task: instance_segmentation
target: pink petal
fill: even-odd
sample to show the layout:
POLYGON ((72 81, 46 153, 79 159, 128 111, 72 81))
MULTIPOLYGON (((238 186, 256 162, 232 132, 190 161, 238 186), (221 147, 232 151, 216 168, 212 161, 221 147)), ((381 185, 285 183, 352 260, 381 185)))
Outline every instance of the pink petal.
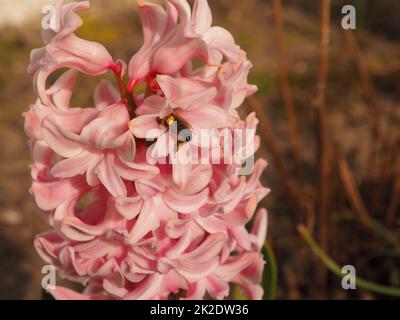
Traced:
POLYGON ((233 226, 239 226, 247 224, 250 221, 254 214, 258 204, 258 197, 255 193, 247 202, 244 206, 240 206, 238 207, 234 210, 230 212, 225 214, 220 215, 218 216, 229 224, 233 226))
POLYGON ((48 91, 48 94, 52 96, 52 100, 55 106, 60 109, 67 110, 70 104, 70 99, 72 95, 72 91, 75 85, 76 80, 78 73, 76 70, 69 70, 62 75, 48 91))
MULTIPOLYGON (((130 132, 126 132, 125 137, 123 136, 119 137, 123 140, 125 140, 118 148, 117 146, 118 157, 121 161, 125 161, 130 162, 134 161, 136 154, 137 149, 136 144, 135 138, 132 136, 130 132)), ((119 141, 116 141, 118 142, 112 145, 115 146, 119 145, 119 141)))
POLYGON ((136 221, 134 226, 131 231, 129 237, 129 243, 132 245, 140 240, 149 232, 157 229, 160 223, 159 219, 158 219, 156 210, 153 199, 148 199, 150 200, 145 201, 140 214, 136 221))
POLYGON ((196 129, 209 129, 224 128, 228 128, 234 125, 238 120, 237 118, 231 115, 221 108, 211 105, 205 105, 200 108, 193 109, 187 110, 179 110, 179 115, 189 123, 196 129))
POLYGON ((45 117, 42 122, 42 133, 44 138, 51 148, 59 155, 67 158, 75 156, 82 152, 82 146, 77 135, 66 131, 56 125, 49 117, 45 117))
POLYGON ((157 273, 155 274, 147 277, 146 280, 142 281, 137 288, 127 294, 124 298, 126 300, 147 300, 151 299, 159 292, 162 282, 163 276, 157 273))
POLYGON ((151 61, 152 50, 157 42, 164 33, 167 26, 167 15, 164 9, 158 5, 140 0, 138 3, 143 28, 144 42, 142 47, 136 55, 131 60, 128 67, 129 75, 132 79, 142 80, 151 70, 151 61))
POLYGON ((35 237, 34 244, 35 248, 43 260, 47 263, 53 264, 56 259, 57 261, 59 251, 67 242, 62 238, 55 232, 51 232, 49 233, 41 234, 35 237))
POLYGON ((98 86, 96 87, 94 95, 94 100, 97 110, 101 110, 108 106, 112 105, 118 102, 121 98, 119 92, 112 86, 110 82, 106 80, 102 80, 98 86))
POLYGON ((256 245, 257 249, 261 249, 264 245, 266 239, 268 226, 268 214, 266 210, 265 209, 261 209, 257 212, 256 217, 251 232, 254 237, 254 242, 256 245))
POLYGON ((58 109, 52 106, 45 106, 38 103, 32 107, 36 114, 41 120, 47 116, 49 116, 57 126, 68 132, 69 131, 73 133, 79 134, 82 130, 82 128, 92 121, 98 114, 98 110, 91 108, 74 108, 63 110, 58 109))
MULTIPOLYGON (((203 38, 210 47, 221 52, 230 62, 235 63, 239 63, 243 53, 240 49, 240 47, 236 45, 233 37, 226 29, 219 27, 212 27, 204 34, 203 38)), ((218 61, 214 61, 213 63, 217 62, 218 61)))
POLYGON ((48 49, 49 54, 58 58, 58 63, 62 66, 74 68, 88 75, 98 75, 106 73, 111 65, 113 64, 113 59, 104 46, 99 43, 85 40, 83 40, 72 34, 67 37, 56 41, 49 46, 48 49), (66 50, 63 53, 62 50, 66 50))
POLYGON ((118 104, 119 105, 110 106, 105 109, 98 118, 94 120, 83 129, 81 134, 81 138, 85 143, 94 145, 99 149, 115 149, 119 148, 125 144, 127 140, 128 122, 129 117, 126 108, 124 108, 118 104))
POLYGON ((186 63, 195 57, 198 57, 207 62, 208 52, 206 44, 201 38, 191 38, 187 37, 177 32, 174 37, 166 43, 154 54, 153 67, 159 74, 172 74, 183 68, 186 63))
POLYGON ((142 139, 148 139, 152 140, 157 138, 165 131, 160 129, 160 125, 157 121, 157 117, 153 115, 144 115, 133 119, 129 124, 130 130, 135 137, 142 139))
POLYGON ((38 116, 34 109, 34 106, 31 106, 29 110, 29 111, 23 113, 24 120, 24 130, 27 136, 32 139, 44 139, 42 138, 41 129, 41 120, 38 116))
POLYGON ((32 149, 32 157, 35 164, 35 166, 42 166, 47 167, 51 162, 51 158, 53 154, 52 150, 48 147, 47 143, 43 141, 37 141, 34 145, 32 149))
POLYGON ((121 196, 126 196, 127 192, 125 185, 121 178, 118 174, 115 165, 115 155, 109 152, 105 156, 103 162, 102 160, 95 171, 99 179, 102 183, 107 189, 114 197, 121 196))
POLYGON ((96 236, 100 236, 106 231, 103 225, 97 226, 91 226, 84 223, 78 218, 74 217, 67 217, 62 220, 60 224, 60 232, 66 237, 71 240, 81 242, 93 240, 96 236))
POLYGON ((232 279, 232 282, 239 284, 244 291, 248 298, 252 300, 261 300, 263 296, 263 288, 259 284, 261 280, 262 276, 263 269, 265 264, 260 255, 254 262, 246 268, 240 273, 232 279))
POLYGON ((186 195, 179 193, 172 189, 169 189, 163 196, 165 203, 172 209, 178 212, 187 214, 195 211, 207 203, 208 199, 209 192, 208 188, 197 194, 193 195, 186 195))
POLYGON ((258 257, 258 254, 253 252, 247 252, 240 255, 230 259, 224 264, 218 267, 214 274, 218 275, 222 279, 229 281, 243 270, 253 263, 258 257))
POLYGON ((244 226, 237 226, 239 227, 230 228, 229 231, 232 236, 240 247, 247 251, 249 251, 253 248, 251 248, 251 243, 250 236, 247 230, 244 226))
POLYGON ((96 162, 98 156, 92 155, 86 151, 82 151, 81 153, 71 158, 63 160, 55 164, 51 171, 52 175, 59 178, 67 178, 82 175, 86 172, 88 166, 96 162))
POLYGON ((81 294, 69 289, 62 287, 58 286, 53 290, 48 290, 49 293, 57 300, 104 300, 108 297, 103 294, 91 295, 87 295, 81 294))
POLYGON ((254 166, 254 169, 252 174, 250 178, 247 183, 248 189, 247 187, 248 193, 252 193, 257 188, 260 183, 260 178, 264 171, 267 166, 267 162, 265 160, 261 159, 259 159, 254 166))
POLYGON ((214 275, 209 275, 206 279, 207 284, 206 285, 207 290, 210 295, 218 300, 222 300, 229 295, 230 288, 229 287, 228 283, 222 280, 216 276, 214 275))
POLYGON ((53 216, 55 229, 56 228, 58 228, 61 221, 67 217, 70 216, 74 215, 74 206, 76 203, 76 199, 71 200, 67 198, 67 199, 60 204, 56 209, 53 216))
POLYGON ((212 23, 212 13, 207 0, 196 0, 194 5, 192 18, 192 22, 194 25, 195 32, 199 34, 203 34, 211 27, 212 23))
POLYGON ((221 252, 224 242, 226 238, 225 234, 221 233, 216 233, 218 234, 213 234, 207 237, 207 238, 201 245, 191 252, 181 255, 179 261, 189 261, 194 264, 200 264, 208 261, 214 258, 221 252))
POLYGON ((177 239, 183 236, 183 235, 187 229, 187 224, 192 220, 190 219, 185 220, 183 219, 180 219, 176 220, 171 220, 167 222, 165 227, 165 231, 168 236, 173 239, 177 239))
POLYGON ((115 160, 115 169, 119 176, 127 180, 132 181, 136 180, 141 179, 151 178, 158 174, 159 174, 159 170, 156 166, 152 166, 147 164, 138 163, 125 161, 117 157, 115 160))
POLYGON ((55 28, 44 29, 42 32, 42 36, 43 40, 46 44, 50 42, 54 39, 61 39, 67 36, 75 31, 79 27, 82 25, 82 20, 75 12, 84 10, 88 9, 90 5, 89 1, 85 1, 75 2, 65 4, 64 1, 60 0, 56 2, 55 7, 54 17, 56 23, 55 28))
POLYGON ((191 172, 191 175, 189 180, 185 185, 184 189, 181 191, 185 193, 185 194, 190 195, 196 194, 200 192, 209 185, 212 175, 212 167, 209 165, 199 165, 194 167, 191 172))
POLYGON ((174 246, 170 248, 166 254, 168 258, 172 259, 176 259, 180 257, 189 246, 191 244, 192 240, 192 234, 189 227, 186 231, 183 235, 174 246))
MULTIPOLYGON (((46 91, 46 82, 51 73, 62 68, 72 68, 89 75, 98 75, 106 73, 113 62, 112 58, 105 48, 101 44, 81 39, 72 34, 62 38, 55 37, 46 47, 45 50, 40 52, 41 56, 39 67, 36 68, 34 81, 35 89, 43 103, 43 104, 48 105, 52 104, 46 91)), ((30 71, 35 70, 34 65, 30 71)))
POLYGON ((140 196, 136 196, 138 197, 119 197, 115 198, 115 202, 116 210, 124 217, 129 220, 135 219, 138 214, 139 214, 141 210, 143 205, 143 201, 140 196))
POLYGON ((213 87, 208 83, 202 82, 197 80, 193 80, 189 78, 175 78, 165 75, 157 75, 157 81, 165 96, 165 97, 177 107, 185 109, 189 108, 195 105, 203 104, 213 99, 217 94, 217 89, 213 87))
POLYGON ((161 111, 167 107, 167 101, 165 98, 158 95, 152 95, 144 100, 143 104, 136 110, 136 114, 139 116, 148 115, 158 115, 161 111))
POLYGON ((172 292, 173 293, 178 293, 180 289, 186 290, 188 288, 188 284, 186 280, 175 271, 171 270, 168 274, 164 276, 163 283, 164 281, 163 285, 165 288, 167 296, 168 295, 172 292))
POLYGON ((227 226, 226 222, 225 222, 213 215, 212 216, 206 217, 205 218, 201 217, 197 217, 196 220, 197 223, 208 232, 212 234, 215 233, 223 233, 227 232, 227 226))
POLYGON ((104 257, 115 257, 119 256, 124 253, 123 245, 106 239, 98 238, 92 241, 83 243, 75 246, 75 250, 81 258, 86 259, 96 259, 104 257))
POLYGON ((161 6, 141 0, 139 0, 138 4, 141 16, 142 25, 143 29, 144 42, 144 46, 148 46, 156 42, 161 36, 166 28, 167 18, 165 10, 161 6))
POLYGON ((234 190, 230 190, 229 194, 225 194, 221 195, 217 194, 214 196, 218 199, 223 196, 223 201, 221 204, 224 210, 224 212, 230 212, 234 210, 240 202, 242 200, 244 193, 246 189, 246 181, 245 177, 241 177, 240 180, 239 184, 236 186, 234 190))
MULTIPOLYGON (((185 184, 186 185, 190 178, 192 168, 192 164, 190 163, 187 164, 179 163, 179 160, 178 163, 174 163, 173 166, 173 180, 177 186, 181 187, 179 188, 184 188, 185 184)), ((177 151, 182 153, 182 150, 177 151)))
POLYGON ((187 291, 187 295, 185 299, 190 300, 203 300, 206 292, 206 283, 203 281, 199 280, 190 284, 188 289, 187 291))
POLYGON ((104 278, 103 281, 103 287, 105 292, 117 299, 121 299, 128 294, 129 291, 128 290, 124 288, 119 286, 118 284, 113 281, 108 280, 110 279, 104 278))
POLYGON ((182 27, 183 29, 189 21, 191 17, 191 9, 189 3, 185 0, 168 0, 176 9, 178 13, 179 17, 179 21, 182 27))
POLYGON ((77 179, 70 179, 66 180, 44 183, 46 182, 33 182, 31 190, 35 198, 36 203, 40 209, 45 210, 52 210, 54 209, 68 198, 72 198, 77 197, 82 190, 85 190, 82 185, 83 184, 77 183, 77 179))
POLYGON ((240 276, 244 278, 247 282, 255 284, 259 284, 261 281, 265 262, 263 259, 261 254, 258 254, 258 256, 256 260, 251 264, 241 271, 240 276))

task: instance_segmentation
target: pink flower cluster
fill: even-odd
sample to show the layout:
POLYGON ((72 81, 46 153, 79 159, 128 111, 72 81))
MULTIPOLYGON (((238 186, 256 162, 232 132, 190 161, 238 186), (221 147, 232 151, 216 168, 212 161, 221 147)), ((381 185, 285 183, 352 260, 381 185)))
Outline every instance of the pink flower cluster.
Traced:
MULTIPOLYGON (((260 284, 264 263, 261 251, 266 236, 267 214, 263 208, 256 213, 258 204, 269 192, 258 182, 267 162, 263 160, 256 161, 252 176, 237 176, 238 164, 150 164, 147 157, 149 134, 156 144, 162 135, 169 134, 169 124, 176 123, 192 130, 207 128, 214 130, 257 127, 258 120, 253 113, 242 121, 236 109, 257 89, 246 82, 252 65, 229 32, 222 28, 212 26, 212 16, 206 0, 195 0, 193 11, 186 0, 166 0, 166 9, 158 5, 138 0, 144 35, 144 44, 128 64, 113 59, 103 45, 77 37, 74 33, 83 22, 75 12, 90 7, 87 1, 67 3, 61 0, 56 5, 51 26, 42 33, 45 47, 33 50, 28 70, 33 76, 38 99, 25 114, 25 126, 33 158, 31 191, 42 218, 52 226, 52 232, 36 236, 35 247, 46 263, 54 265, 61 276, 85 286, 84 293, 78 293, 61 286, 50 291, 58 299, 202 299, 207 297, 221 299, 229 297, 232 284, 239 285, 250 299, 260 299, 264 293, 260 284), (71 107, 70 102, 78 73, 95 76, 113 72, 118 84, 118 90, 104 79, 94 91, 94 106, 85 108, 71 107), (46 86, 49 76, 58 69, 67 69, 51 87, 46 86), (195 67, 194 59, 202 61, 201 66, 195 67)), ((259 146, 258 136, 254 142, 254 150, 259 146)), ((180 143, 176 150, 182 150, 180 143)))

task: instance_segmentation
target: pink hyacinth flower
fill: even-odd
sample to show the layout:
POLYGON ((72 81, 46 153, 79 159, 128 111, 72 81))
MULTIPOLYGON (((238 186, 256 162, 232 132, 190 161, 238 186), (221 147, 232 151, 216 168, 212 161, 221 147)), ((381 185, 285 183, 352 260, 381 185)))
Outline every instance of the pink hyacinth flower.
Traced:
POLYGON ((45 46, 32 52, 29 71, 34 77, 34 87, 38 96, 24 116, 33 162, 31 169, 32 182, 31 191, 40 216, 50 225, 52 231, 36 236, 34 246, 45 262, 54 266, 61 277, 85 286, 81 293, 59 286, 48 291, 57 299, 103 300, 110 299, 138 300, 149 299, 223 299, 232 297, 232 285, 239 286, 249 299, 262 299, 263 290, 260 284, 264 265, 262 251, 267 231, 267 211, 257 207, 270 191, 259 182, 267 163, 263 160, 256 161, 249 176, 238 176, 237 171, 258 149, 261 140, 255 135, 237 152, 222 139, 223 133, 243 133, 256 130, 258 123, 255 113, 242 120, 237 110, 246 98, 256 91, 256 87, 248 84, 247 79, 252 65, 229 31, 213 25, 211 11, 206 0, 196 0, 192 10, 187 0, 165 0, 166 8, 146 1, 137 1, 144 32, 144 45, 131 59, 128 66, 122 61, 113 59, 103 45, 77 37, 74 33, 83 22, 76 12, 90 7, 87 1, 66 3, 60 0, 56 5, 51 28, 43 30, 42 36, 45 46), (80 73, 94 77, 109 71, 114 73, 119 90, 106 80, 101 80, 93 94, 93 106, 78 108, 72 105, 71 98, 76 89, 75 80, 80 73), (195 162, 194 154, 202 150, 210 151, 225 147, 223 152, 203 163, 195 162), (172 122, 191 132, 190 141, 175 140, 181 132, 173 132, 172 122), (61 68, 69 69, 47 88, 46 82, 50 74, 61 68), (159 162, 163 157, 168 160, 188 152, 189 163, 159 162), (210 144, 199 138, 203 129, 209 129, 210 144), (145 85, 145 93, 137 94, 133 89, 139 82, 145 85), (203 64, 195 69, 192 61, 199 57, 203 64), (171 154, 165 145, 171 142, 174 147, 171 154), (130 76, 129 82, 124 81, 125 70, 130 76), (225 152, 234 150, 228 157, 225 152))
POLYGON ((45 105, 49 105, 50 101, 45 88, 46 81, 49 75, 58 69, 63 68, 72 68, 89 75, 99 75, 107 72, 113 63, 113 59, 104 46, 95 42, 84 40, 74 35, 74 31, 81 26, 82 20, 74 13, 77 11, 88 9, 90 5, 88 1, 68 3, 64 5, 64 0, 58 0, 55 7, 54 15, 56 24, 48 29, 43 31, 42 35, 45 47, 33 50, 31 56, 31 61, 27 71, 34 75, 34 86, 40 98, 45 105))

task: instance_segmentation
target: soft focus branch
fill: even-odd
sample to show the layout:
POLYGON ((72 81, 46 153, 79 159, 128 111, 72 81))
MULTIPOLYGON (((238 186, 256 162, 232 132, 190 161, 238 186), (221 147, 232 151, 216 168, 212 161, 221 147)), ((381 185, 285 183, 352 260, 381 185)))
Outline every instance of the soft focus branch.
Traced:
POLYGON ((400 153, 398 150, 399 146, 395 144, 396 152, 394 159, 394 167, 395 165, 394 172, 394 178, 393 185, 387 210, 386 217, 387 223, 390 225, 395 223, 396 221, 396 212, 398 208, 400 201, 400 153))
POLYGON ((280 83, 287 119, 289 130, 289 134, 290 142, 297 172, 302 181, 304 178, 304 171, 302 165, 302 160, 299 141, 298 126, 296 114, 294 106, 292 91, 288 79, 288 74, 286 50, 284 39, 284 31, 282 13, 282 5, 281 0, 274 0, 273 2, 275 21, 275 28, 277 44, 279 52, 280 83))
POLYGON ((354 61, 355 62, 361 78, 363 87, 365 94, 371 103, 372 105, 371 114, 375 136, 378 141, 378 143, 382 143, 383 135, 381 121, 382 106, 380 102, 367 68, 361 52, 355 35, 353 30, 345 30, 344 34, 351 54, 354 61))
POLYGON ((289 196, 293 201, 294 209, 298 210, 299 209, 306 214, 307 226, 309 230, 313 230, 315 217, 313 206, 309 203, 292 179, 286 166, 282 155, 279 149, 277 140, 273 133, 271 124, 263 109, 264 109, 258 100, 253 96, 247 99, 250 108, 256 113, 260 120, 260 125, 261 132, 266 141, 268 148, 271 153, 277 169, 283 180, 283 184, 289 196))
POLYGON ((387 229, 381 224, 374 220, 370 215, 365 205, 356 185, 355 179, 346 159, 340 156, 339 163, 339 169, 340 177, 347 195, 352 206, 354 210, 358 215, 362 224, 380 236, 385 240, 392 246, 396 247, 398 243, 395 235, 391 231, 387 229))
POLYGON ((385 156, 383 159, 379 159, 379 150, 381 153, 388 152, 388 146, 385 139, 382 124, 382 115, 383 107, 379 99, 372 81, 366 64, 362 54, 355 34, 353 30, 346 30, 344 32, 347 44, 352 57, 357 67, 361 79, 364 92, 371 105, 370 110, 373 130, 372 134, 373 138, 371 146, 371 153, 368 165, 371 168, 375 168, 373 171, 375 176, 373 180, 373 191, 371 196, 373 208, 377 208, 381 199, 382 181, 381 177, 385 170, 385 163, 386 165, 385 156))
MULTIPOLYGON (((328 223, 328 211, 330 192, 329 188, 331 172, 330 157, 330 145, 327 113, 326 110, 326 94, 327 80, 329 65, 330 26, 330 0, 322 0, 321 11, 321 31, 320 64, 318 86, 318 95, 316 100, 316 104, 318 115, 318 130, 319 176, 318 214, 319 221, 318 238, 324 250, 328 249, 329 232, 327 227, 328 223)), ((321 287, 326 279, 326 273, 323 269, 319 269, 319 280, 321 287)))

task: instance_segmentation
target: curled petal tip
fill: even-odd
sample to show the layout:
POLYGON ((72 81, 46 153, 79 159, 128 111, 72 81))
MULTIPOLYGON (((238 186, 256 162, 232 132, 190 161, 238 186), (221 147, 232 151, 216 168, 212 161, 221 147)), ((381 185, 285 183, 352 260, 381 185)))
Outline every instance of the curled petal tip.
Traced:
POLYGON ((121 66, 119 64, 114 62, 113 64, 112 62, 112 64, 108 66, 108 69, 114 72, 114 73, 118 73, 121 72, 121 66))

